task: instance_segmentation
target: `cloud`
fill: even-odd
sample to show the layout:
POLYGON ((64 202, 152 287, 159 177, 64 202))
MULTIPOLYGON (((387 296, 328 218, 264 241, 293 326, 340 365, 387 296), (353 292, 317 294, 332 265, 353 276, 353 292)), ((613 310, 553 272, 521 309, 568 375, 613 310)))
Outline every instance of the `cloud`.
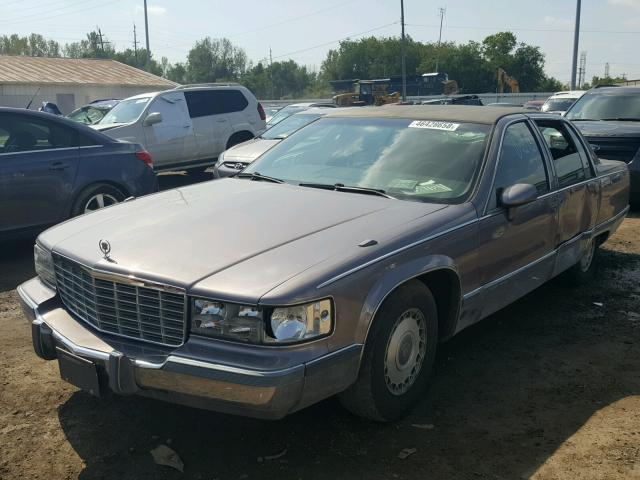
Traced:
MULTIPOLYGON (((149 5, 148 4, 147 9, 149 15, 164 15, 167 11, 166 7, 158 5, 149 5)), ((143 12, 144 8, 140 5, 136 6, 136 12, 143 12)))
POLYGON ((553 16, 545 16, 544 19, 544 23, 548 25, 557 26, 567 26, 571 25, 571 21, 568 19, 555 17, 553 16))
POLYGON ((637 29, 635 28, 640 28, 640 17, 633 17, 635 18, 630 18, 625 20, 623 25, 629 28, 632 28, 637 29))
POLYGON ((640 0, 608 0, 608 3, 611 5, 623 6, 627 7, 631 7, 640 9, 640 0))

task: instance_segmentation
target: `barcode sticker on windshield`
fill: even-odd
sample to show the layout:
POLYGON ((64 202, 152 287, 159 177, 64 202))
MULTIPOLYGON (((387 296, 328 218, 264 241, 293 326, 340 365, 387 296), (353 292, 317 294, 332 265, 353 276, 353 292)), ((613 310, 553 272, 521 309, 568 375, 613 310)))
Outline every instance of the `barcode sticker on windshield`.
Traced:
POLYGON ((412 122, 407 126, 410 128, 415 128, 432 129, 450 131, 455 131, 461 124, 449 122, 417 120, 412 122))

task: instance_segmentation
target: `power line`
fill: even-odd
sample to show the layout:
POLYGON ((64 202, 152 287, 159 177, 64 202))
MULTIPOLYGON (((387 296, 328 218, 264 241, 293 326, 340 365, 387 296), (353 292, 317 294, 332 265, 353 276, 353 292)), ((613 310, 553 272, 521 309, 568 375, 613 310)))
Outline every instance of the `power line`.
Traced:
POLYGON ((350 39, 352 37, 362 35, 385 28, 394 25, 396 25, 401 22, 396 21, 390 23, 373 28, 362 32, 356 33, 351 34, 345 37, 335 40, 316 45, 306 48, 279 55, 272 58, 276 59, 286 57, 318 48, 330 45, 346 40, 350 39))
MULTIPOLYGON (((49 21, 50 19, 62 16, 72 15, 99 8, 102 8, 119 2, 123 0, 113 0, 109 1, 102 1, 98 4, 85 8, 73 11, 58 13, 59 14, 50 15, 50 13, 60 12, 63 9, 56 9, 49 11, 42 12, 38 14, 34 14, 32 18, 21 17, 21 20, 15 21, 3 22, 4 25, 9 25, 27 23, 36 23, 44 21, 49 21)), ((86 4, 86 0, 80 3, 86 4)))
MULTIPOLYGON (((523 27, 499 26, 492 27, 469 25, 453 25, 447 24, 447 28, 458 29, 484 30, 491 31, 505 31, 542 32, 574 33, 574 30, 568 29, 554 29, 532 28, 523 27)), ((640 34, 640 31, 620 30, 593 30, 581 29, 581 33, 623 34, 640 34)), ((417 27, 421 27, 439 29, 439 24, 419 24, 407 23, 406 26, 417 27)))

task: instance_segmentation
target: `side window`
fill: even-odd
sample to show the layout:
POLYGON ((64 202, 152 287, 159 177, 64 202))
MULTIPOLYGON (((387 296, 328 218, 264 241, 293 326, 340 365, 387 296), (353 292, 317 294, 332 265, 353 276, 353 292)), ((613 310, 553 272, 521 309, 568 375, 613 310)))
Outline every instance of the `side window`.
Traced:
POLYGON ((584 164, 575 142, 561 122, 557 121, 544 121, 538 120, 536 123, 542 134, 547 144, 552 155, 555 170, 558 180, 558 184, 559 188, 566 187, 586 179, 584 164))
POLYGON ((534 185, 540 194, 547 193, 550 189, 543 157, 539 147, 529 127, 523 121, 507 127, 505 132, 499 159, 494 186, 495 190, 495 196, 492 207, 497 206, 502 191, 509 186, 519 183, 526 183, 534 185))
POLYGON ((215 100, 211 94, 212 90, 193 90, 191 91, 185 91, 184 93, 190 117, 195 118, 217 114, 216 109, 215 100))
POLYGON ((189 112, 191 118, 242 111, 248 106, 248 102, 242 92, 238 90, 216 89, 218 90, 196 90, 184 92, 189 112))
POLYGON ((2 153, 11 153, 74 147, 79 146, 78 139, 78 135, 76 131, 63 125, 27 116, 16 116, 11 118, 7 118, 8 123, 4 126, 6 138, 3 144, 2 153))

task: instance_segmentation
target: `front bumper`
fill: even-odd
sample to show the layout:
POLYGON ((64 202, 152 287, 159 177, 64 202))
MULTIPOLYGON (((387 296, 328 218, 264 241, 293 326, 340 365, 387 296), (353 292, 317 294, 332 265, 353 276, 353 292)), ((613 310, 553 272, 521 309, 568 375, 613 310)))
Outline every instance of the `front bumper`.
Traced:
MULTIPOLYGON (((276 419, 326 398, 347 388, 356 379, 362 346, 355 344, 297 364, 267 369, 248 368, 228 360, 238 358, 237 345, 234 354, 204 359, 202 355, 188 355, 175 351, 156 351, 138 343, 107 336, 94 330, 88 325, 72 317, 60 304, 57 296, 36 277, 17 287, 23 311, 31 323, 33 347, 37 355, 46 360, 57 359, 57 347, 96 364, 102 390, 120 394, 137 394, 162 400, 221 412, 255 417, 276 419)), ((275 358, 271 365, 285 364, 275 358)))

